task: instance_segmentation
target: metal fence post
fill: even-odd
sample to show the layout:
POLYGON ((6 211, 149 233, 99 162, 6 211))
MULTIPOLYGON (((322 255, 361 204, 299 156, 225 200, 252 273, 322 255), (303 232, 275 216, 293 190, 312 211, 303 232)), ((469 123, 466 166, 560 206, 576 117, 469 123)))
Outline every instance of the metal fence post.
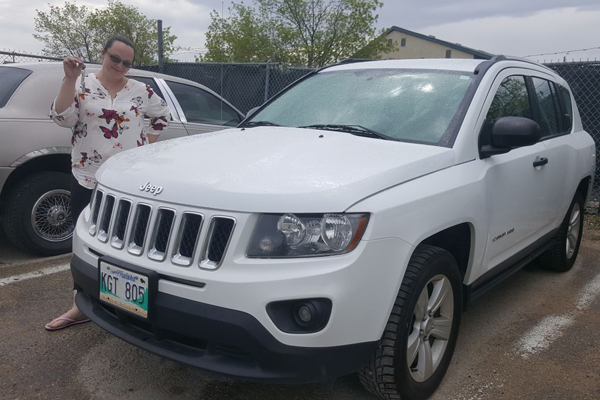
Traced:
POLYGON ((158 19, 160 20, 157 20, 158 28, 157 26, 158 34, 158 54, 159 72, 163 74, 163 39, 162 24, 162 20, 158 19))
POLYGON ((266 101, 269 99, 269 95, 270 75, 270 60, 268 60, 266 64, 266 72, 265 85, 264 102, 268 102, 266 101))

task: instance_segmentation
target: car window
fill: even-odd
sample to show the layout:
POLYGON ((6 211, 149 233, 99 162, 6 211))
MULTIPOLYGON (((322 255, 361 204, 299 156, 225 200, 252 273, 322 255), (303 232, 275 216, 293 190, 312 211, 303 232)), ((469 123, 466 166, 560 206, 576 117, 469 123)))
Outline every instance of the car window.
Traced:
POLYGON ((491 129, 494 123, 500 118, 510 116, 532 118, 531 108, 526 83, 524 76, 509 76, 503 80, 498 88, 486 117, 482 131, 481 140, 483 145, 490 144, 491 129))
POLYGON ((193 86, 171 81, 166 81, 180 105, 188 122, 201 123, 205 124, 235 126, 241 121, 240 117, 235 110, 211 94, 199 88, 193 86))
POLYGON ((27 76, 29 76, 32 72, 31 70, 9 67, 0 67, 0 108, 4 107, 14 92, 27 76))
POLYGON ((560 133, 558 122, 556 99, 552 92, 551 83, 544 79, 533 77, 532 80, 536 97, 539 105, 540 113, 539 121, 537 121, 541 128, 543 137, 560 133))
POLYGON ((558 84, 555 84, 558 90, 558 95, 560 106, 560 116, 559 120, 562 124, 561 128, 563 132, 571 132, 572 128, 573 119, 572 112, 572 102, 570 93, 568 89, 558 84))

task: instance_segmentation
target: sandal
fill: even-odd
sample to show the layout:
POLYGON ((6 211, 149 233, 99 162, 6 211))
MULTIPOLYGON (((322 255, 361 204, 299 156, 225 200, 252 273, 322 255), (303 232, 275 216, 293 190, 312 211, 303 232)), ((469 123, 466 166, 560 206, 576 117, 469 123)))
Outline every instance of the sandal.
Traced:
POLYGON ((90 322, 90 319, 88 318, 81 320, 76 320, 69 318, 64 317, 60 317, 53 320, 47 324, 45 325, 45 329, 49 331, 54 331, 63 329, 71 326, 80 324, 88 322, 90 322), (56 321, 63 321, 67 322, 67 324, 56 327, 51 327, 50 324, 56 321))

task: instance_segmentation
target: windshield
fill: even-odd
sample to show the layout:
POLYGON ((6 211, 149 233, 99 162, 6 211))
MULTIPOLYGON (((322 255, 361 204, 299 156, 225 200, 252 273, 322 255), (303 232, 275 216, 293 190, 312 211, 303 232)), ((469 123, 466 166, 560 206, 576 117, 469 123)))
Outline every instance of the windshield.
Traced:
POLYGON ((445 135, 449 130, 472 80, 467 72, 439 71, 423 71, 392 69, 362 69, 363 70, 324 71, 309 77, 281 95, 252 118, 256 123, 260 121, 282 126, 309 127, 316 125, 320 129, 329 129, 325 125, 340 125, 359 126, 390 139, 423 143, 440 144, 445 135))

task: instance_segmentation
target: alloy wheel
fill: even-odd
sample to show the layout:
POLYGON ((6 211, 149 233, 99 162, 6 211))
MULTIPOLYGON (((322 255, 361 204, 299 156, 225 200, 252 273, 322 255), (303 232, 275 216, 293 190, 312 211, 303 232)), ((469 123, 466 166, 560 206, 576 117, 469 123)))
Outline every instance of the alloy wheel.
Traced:
POLYGON ((451 282, 443 275, 436 275, 424 287, 419 297, 413 313, 412 324, 407 343, 407 361, 412 378, 418 382, 423 382, 431 377, 439 365, 445 353, 451 333, 454 314, 454 296, 451 282))
POLYGON ((569 220, 566 242, 566 253, 567 259, 571 259, 575 252, 577 245, 579 237, 581 218, 581 210, 579 204, 575 203, 572 210, 569 220))

